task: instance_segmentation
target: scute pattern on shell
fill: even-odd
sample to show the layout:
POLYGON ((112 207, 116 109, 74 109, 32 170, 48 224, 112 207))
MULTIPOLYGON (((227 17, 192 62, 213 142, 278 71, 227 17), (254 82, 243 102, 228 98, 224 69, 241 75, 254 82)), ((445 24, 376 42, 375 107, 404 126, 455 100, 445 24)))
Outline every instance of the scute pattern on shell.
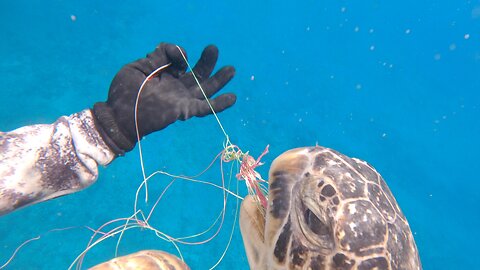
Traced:
POLYGON ((422 268, 418 253, 409 225, 384 180, 372 166, 361 160, 348 157, 332 149, 318 146, 314 147, 293 149, 284 153, 275 160, 270 169, 270 190, 265 229, 265 251, 264 260, 258 269, 399 269, 416 270, 422 268))

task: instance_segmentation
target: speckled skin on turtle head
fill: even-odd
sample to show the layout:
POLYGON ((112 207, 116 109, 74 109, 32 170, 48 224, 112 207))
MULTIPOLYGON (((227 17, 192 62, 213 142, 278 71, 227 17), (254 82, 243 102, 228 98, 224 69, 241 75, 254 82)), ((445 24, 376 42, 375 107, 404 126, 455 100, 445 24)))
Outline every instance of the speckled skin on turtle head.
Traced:
POLYGON ((365 162, 354 158, 350 158, 331 149, 317 146, 290 150, 278 157, 272 164, 269 175, 269 203, 264 217, 252 196, 247 196, 242 204, 240 216, 240 227, 251 269, 398 269, 416 270, 422 268, 417 249, 408 223, 385 182, 375 169, 365 162))

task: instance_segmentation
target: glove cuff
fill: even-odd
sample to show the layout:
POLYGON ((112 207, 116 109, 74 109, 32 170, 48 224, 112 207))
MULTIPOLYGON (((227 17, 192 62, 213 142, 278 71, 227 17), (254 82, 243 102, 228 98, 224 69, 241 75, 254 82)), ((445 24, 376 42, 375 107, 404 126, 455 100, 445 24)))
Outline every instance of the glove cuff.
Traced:
POLYGON ((123 156, 125 152, 131 151, 134 147, 136 143, 128 139, 123 133, 115 120, 114 114, 112 110, 106 103, 102 102, 96 102, 92 110, 94 117, 96 126, 98 131, 101 135, 107 145, 118 155, 123 156))

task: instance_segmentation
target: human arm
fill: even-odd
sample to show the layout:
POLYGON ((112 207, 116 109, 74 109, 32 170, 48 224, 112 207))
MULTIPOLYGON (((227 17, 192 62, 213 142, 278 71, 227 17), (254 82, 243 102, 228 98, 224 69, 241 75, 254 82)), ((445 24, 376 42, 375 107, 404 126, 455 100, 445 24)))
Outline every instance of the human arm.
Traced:
POLYGON ((96 181, 98 174, 98 165, 107 165, 114 159, 115 154, 105 143, 96 128, 91 110, 88 109, 68 116, 60 117, 55 123, 48 125, 35 125, 23 127, 12 131, 0 133, 0 216, 22 207, 71 193, 86 188, 96 181))
MULTIPOLYGON (((207 116, 211 111, 198 88, 190 72, 185 73, 186 64, 180 52, 180 48, 171 44, 162 43, 146 57, 124 66, 113 79, 106 102, 97 102, 93 107, 76 114, 59 118, 54 124, 24 127, 7 133, 0 133, 0 215, 5 214, 21 207, 75 192, 83 189, 95 182, 98 176, 98 165, 108 165, 115 157, 123 155, 134 148, 137 140, 134 112, 136 96, 140 86, 149 74, 158 67, 169 64, 171 65, 146 84, 139 101, 138 112, 139 138, 162 129, 177 120, 185 120, 195 116, 207 116)), ((218 55, 218 51, 215 46, 208 46, 204 51, 194 70, 209 98, 219 91, 234 75, 233 67, 223 67, 211 77, 218 55)), ((224 94, 209 100, 215 111, 219 112, 233 105, 236 99, 235 94, 224 94)))

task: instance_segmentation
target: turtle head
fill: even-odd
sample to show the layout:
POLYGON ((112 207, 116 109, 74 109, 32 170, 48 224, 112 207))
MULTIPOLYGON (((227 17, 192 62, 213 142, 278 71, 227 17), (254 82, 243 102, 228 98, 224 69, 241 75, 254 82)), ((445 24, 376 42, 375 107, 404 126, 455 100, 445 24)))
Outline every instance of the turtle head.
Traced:
POLYGON ((262 209, 258 202, 251 197, 247 197, 242 204, 240 220, 241 231, 251 269, 351 269, 355 267, 359 269, 421 269, 421 264, 413 237, 407 221, 382 177, 366 162, 346 156, 331 149, 317 146, 290 150, 275 159, 271 166, 269 174, 269 191, 267 209, 262 209))
POLYGON ((287 269, 295 269, 310 265, 313 270, 321 267, 323 258, 335 248, 332 230, 332 220, 329 209, 322 203, 319 195, 323 188, 319 183, 318 178, 311 174, 309 168, 312 164, 308 150, 316 148, 300 148, 288 151, 276 158, 271 166, 269 174, 269 186, 268 205, 266 211, 250 195, 245 198, 242 204, 240 214, 240 226, 248 259, 251 269, 268 269, 272 268, 287 269))

